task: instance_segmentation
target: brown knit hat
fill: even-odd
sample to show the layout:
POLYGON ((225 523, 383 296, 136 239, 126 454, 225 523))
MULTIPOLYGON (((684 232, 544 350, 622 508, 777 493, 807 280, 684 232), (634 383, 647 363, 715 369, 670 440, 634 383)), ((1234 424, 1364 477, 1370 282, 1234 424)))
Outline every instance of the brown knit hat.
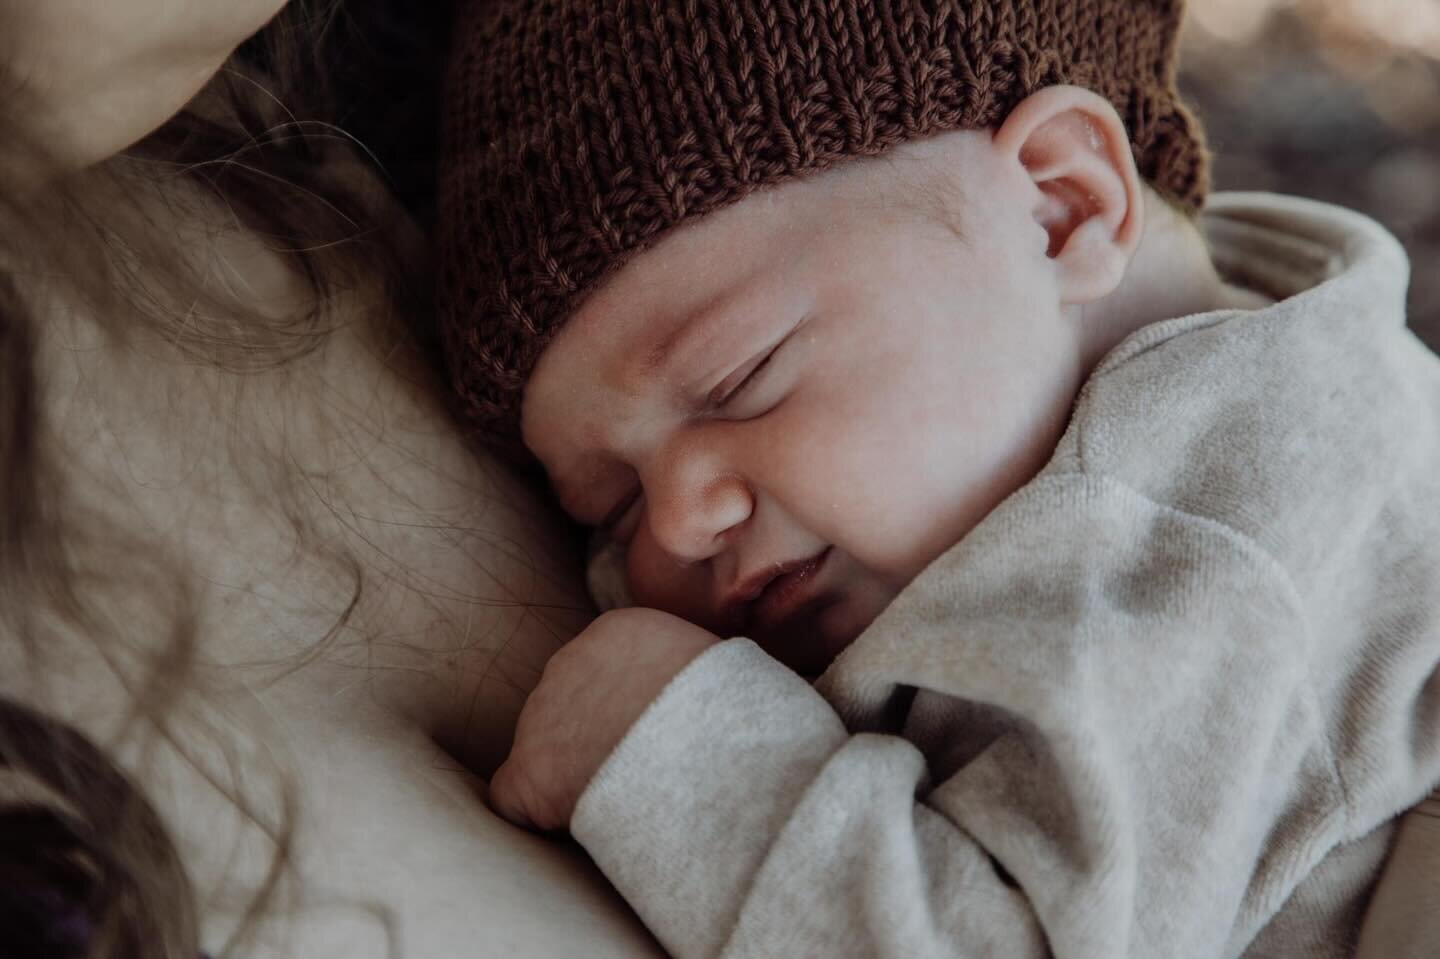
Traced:
POLYGON ((846 157, 878 154, 894 144, 951 130, 997 127, 1017 104, 1041 88, 1070 82, 1107 96, 1127 125, 1140 173, 1160 194, 1188 211, 1198 211, 1207 189, 1207 157, 1199 125, 1179 100, 1175 79, 1183 0, 460 0, 448 85, 440 192, 441 326, 459 411, 484 442, 523 460, 518 421, 522 389, 541 352, 590 290, 673 226, 737 201, 756 189, 825 168, 846 157))

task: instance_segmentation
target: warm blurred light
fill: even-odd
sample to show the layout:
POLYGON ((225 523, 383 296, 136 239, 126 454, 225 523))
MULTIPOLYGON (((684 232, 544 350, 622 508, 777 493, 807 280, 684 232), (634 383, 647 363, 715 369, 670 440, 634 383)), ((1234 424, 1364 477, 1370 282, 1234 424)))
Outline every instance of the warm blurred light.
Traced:
POLYGON ((1359 86, 1372 109, 1393 127, 1399 130, 1419 133, 1436 126, 1440 121, 1440 72, 1425 60, 1413 56, 1393 59, 1365 77, 1359 86))
POLYGON ((1284 8, 1295 8, 1298 16, 1329 41, 1379 48, 1375 53, 1415 52, 1440 60, 1440 0, 1191 0, 1190 13, 1195 23, 1218 40, 1234 43, 1246 43, 1254 39, 1276 12, 1284 8))
POLYGON ((1324 5, 1341 29, 1350 29, 1396 48, 1413 50, 1433 56, 1440 56, 1440 4, 1433 0, 1330 0, 1324 5))
POLYGON ((1189 9, 1190 15, 1199 25, 1216 38, 1229 42, 1242 44, 1252 41, 1260 32, 1278 7, 1293 5, 1294 0, 1192 0, 1189 9))

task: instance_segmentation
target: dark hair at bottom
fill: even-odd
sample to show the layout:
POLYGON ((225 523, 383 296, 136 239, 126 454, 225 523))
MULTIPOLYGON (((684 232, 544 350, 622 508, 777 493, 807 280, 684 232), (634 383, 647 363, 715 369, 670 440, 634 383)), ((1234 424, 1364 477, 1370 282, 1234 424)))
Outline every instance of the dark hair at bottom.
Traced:
MULTIPOLYGON (((330 65, 343 59, 356 72, 367 46, 386 49, 384 38, 361 36, 387 0, 293 0, 200 95, 203 108, 184 111, 124 156, 63 182, 32 203, 0 180, 0 662, 0 953, 6 959, 195 959, 200 950, 196 896, 171 837, 144 793, 144 765, 129 779, 111 753, 59 718, 73 703, 43 698, 44 684, 27 679, 74 670, 65 641, 98 653, 130 699, 115 744, 166 744, 206 775, 186 746, 201 683, 197 671, 200 627, 186 569, 157 552, 130 551, 122 564, 104 561, 138 543, 72 497, 44 403, 39 359, 44 321, 25 285, 39 275, 70 278, 107 336, 120 341, 156 336, 184 356, 237 373, 277 368, 321 345, 332 325, 329 306, 355 286, 377 287, 394 313, 427 317, 428 282, 419 262, 396 241, 393 203, 354 186, 343 170, 365 155, 336 126, 346 106, 326 78, 330 65), (153 184, 158 192, 179 180, 218 204, 278 253, 314 294, 305 310, 277 319, 194 287, 168 234, 154 230, 137 203, 116 211, 91 209, 92 185, 153 184), (146 596, 166 617, 158 635, 105 615, 95 598, 104 587, 146 596)), ((230 776, 210 780, 270 846, 272 858, 219 956, 238 952, 279 905, 297 818, 296 785, 282 774, 262 802, 248 792, 232 752, 230 776)), ((327 633, 297 655, 296 669, 338 634, 358 601, 363 578, 355 557, 328 555, 354 587, 349 606, 327 633)), ((0 146, 6 145, 8 80, 0 62, 0 146)), ((197 731, 205 746, 224 745, 225 728, 212 722, 197 731)), ((305 542, 303 524, 281 499, 275 508, 305 542)))
POLYGON ((6 730, 0 754, 0 774, 28 779, 34 789, 63 797, 64 804, 23 800, 0 808, 0 936, 7 959, 82 959, 100 955, 122 959, 155 956, 156 945, 194 943, 197 937, 193 901, 189 895, 156 897, 156 889, 189 890, 183 865, 155 810, 104 754, 76 730, 8 700, 0 699, 0 727, 6 730), (77 780, 87 784, 83 791, 72 788, 77 780))

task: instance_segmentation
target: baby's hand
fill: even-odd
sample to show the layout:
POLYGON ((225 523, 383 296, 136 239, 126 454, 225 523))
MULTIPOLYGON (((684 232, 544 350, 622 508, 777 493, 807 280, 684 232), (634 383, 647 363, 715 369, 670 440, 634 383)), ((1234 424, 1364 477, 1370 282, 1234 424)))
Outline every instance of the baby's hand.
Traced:
POLYGON ((490 780, 490 805, 500 815, 519 826, 545 831, 568 828, 575 806, 587 785, 639 716, 673 678, 720 638, 671 614, 647 608, 626 608, 604 613, 550 659, 537 686, 522 709, 511 754, 490 780))

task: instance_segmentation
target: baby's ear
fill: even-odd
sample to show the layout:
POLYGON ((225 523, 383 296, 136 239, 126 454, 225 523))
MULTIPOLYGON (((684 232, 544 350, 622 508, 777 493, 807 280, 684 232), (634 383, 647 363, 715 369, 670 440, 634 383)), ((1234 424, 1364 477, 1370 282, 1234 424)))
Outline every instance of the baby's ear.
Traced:
POLYGON ((1073 85, 1045 88, 1018 104, 996 133, 992 144, 1006 157, 1013 156, 1023 167, 1040 193, 1033 214, 1050 238, 1047 253, 1060 269, 1063 301, 1068 304, 1090 303, 1116 290, 1144 232, 1144 203, 1140 180, 1125 127, 1110 102, 1091 91, 1073 85))

